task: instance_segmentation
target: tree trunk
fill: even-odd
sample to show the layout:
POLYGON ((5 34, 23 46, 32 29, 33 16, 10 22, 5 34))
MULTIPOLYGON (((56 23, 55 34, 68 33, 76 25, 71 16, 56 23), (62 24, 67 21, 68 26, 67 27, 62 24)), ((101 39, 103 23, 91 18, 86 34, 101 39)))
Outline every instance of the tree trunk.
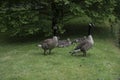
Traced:
POLYGON ((58 35, 57 34, 57 25, 56 27, 57 22, 56 9, 55 10, 56 7, 54 2, 52 1, 51 5, 52 13, 52 31, 54 36, 58 35))

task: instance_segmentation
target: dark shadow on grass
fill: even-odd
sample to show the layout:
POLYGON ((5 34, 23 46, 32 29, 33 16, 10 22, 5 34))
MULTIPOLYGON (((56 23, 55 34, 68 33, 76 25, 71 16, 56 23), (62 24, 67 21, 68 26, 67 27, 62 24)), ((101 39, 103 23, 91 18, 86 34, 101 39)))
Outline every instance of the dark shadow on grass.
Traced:
POLYGON ((31 53, 34 55, 39 56, 44 54, 40 52, 35 52, 37 53, 31 53))
POLYGON ((117 79, 120 80, 120 77, 117 79))
POLYGON ((86 56, 83 56, 83 53, 78 53, 74 55, 70 55, 76 57, 85 57, 86 58, 91 56, 90 53, 87 53, 86 56))
POLYGON ((42 50, 41 52, 32 53, 32 55, 41 56, 50 56, 55 55, 55 54, 54 50, 51 54, 48 53, 44 54, 42 50))
POLYGON ((8 80, 23 80, 25 79, 19 76, 16 76, 8 78, 8 80))

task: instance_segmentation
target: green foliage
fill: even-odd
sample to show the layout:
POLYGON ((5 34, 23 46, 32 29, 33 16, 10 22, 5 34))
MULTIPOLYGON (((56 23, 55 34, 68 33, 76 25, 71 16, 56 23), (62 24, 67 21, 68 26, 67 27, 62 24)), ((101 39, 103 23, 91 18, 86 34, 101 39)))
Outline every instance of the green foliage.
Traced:
POLYGON ((112 14, 113 10, 114 10, 115 2, 114 0, 84 0, 86 1, 81 1, 74 3, 81 7, 79 11, 83 12, 84 14, 85 15, 89 17, 94 21, 92 22, 98 22, 102 20, 102 21, 107 18, 108 18, 108 16, 112 14))
POLYGON ((46 0, 21 0, 15 1, 17 0, 13 0, 7 1, 9 0, 3 0, 5 1, 0 1, 0 31, 2 32, 9 33, 10 36, 25 36, 37 34, 43 34, 48 36, 52 34, 52 29, 51 31, 52 23, 51 25, 52 21, 53 13, 55 13, 56 21, 59 28, 59 32, 62 33, 64 32, 63 27, 65 22, 69 20, 70 20, 70 18, 87 16, 88 17, 90 18, 92 22, 98 23, 102 23, 109 18, 110 18, 111 15, 115 15, 116 16, 120 19, 119 12, 119 6, 120 1, 118 0, 52 0, 54 1, 46 0), (55 3, 55 7, 56 11, 52 10, 51 5, 52 2, 55 3))
MULTIPOLYGON (((3 7, 3 6, 6 8, 2 8, 5 10, 1 11, 0 19, 1 23, 0 30, 1 28, 1 32, 7 32, 11 35, 9 36, 25 36, 32 35, 40 33, 42 33, 46 35, 47 35, 51 34, 50 29, 51 31, 50 24, 51 26, 51 22, 49 18, 50 18, 49 14, 45 14, 44 10, 41 9, 40 11, 34 8, 36 8, 40 6, 35 6, 34 4, 33 8, 34 6, 33 10, 32 7, 29 1, 27 5, 26 3, 27 2, 23 2, 26 4, 24 7, 23 5, 25 4, 21 3, 20 5, 20 2, 18 6, 17 2, 15 5, 14 3, 10 6, 12 7, 9 7, 11 9, 6 10, 8 7, 7 8, 8 4, 7 6, 3 4, 3 5, 0 6, 3 7)), ((45 7, 44 5, 43 7, 45 7)), ((49 11, 48 9, 47 11, 49 11)))
POLYGON ((41 32, 39 31, 46 32, 50 30, 50 20, 45 19, 46 16, 44 15, 39 14, 39 12, 35 11, 29 11, 25 12, 19 12, 11 13, 8 15, 4 15, 8 17, 3 18, 2 20, 4 23, 2 24, 3 26, 1 30, 3 32, 7 31, 11 33, 9 34, 12 36, 18 35, 21 36, 32 35, 36 33, 37 33, 41 32), (45 18, 43 19, 38 19, 40 18, 45 18))
POLYGON ((119 12, 120 8, 119 5, 120 7, 120 0, 116 0, 116 4, 114 12, 115 14, 118 18, 120 21, 120 10, 119 12))

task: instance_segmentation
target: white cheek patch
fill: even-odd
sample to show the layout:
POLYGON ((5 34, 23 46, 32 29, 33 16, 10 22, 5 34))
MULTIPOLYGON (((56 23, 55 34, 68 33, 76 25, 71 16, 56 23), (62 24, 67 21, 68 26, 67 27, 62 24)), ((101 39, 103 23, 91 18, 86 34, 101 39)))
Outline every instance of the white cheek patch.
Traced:
POLYGON ((42 45, 38 45, 38 47, 42 47, 42 45))

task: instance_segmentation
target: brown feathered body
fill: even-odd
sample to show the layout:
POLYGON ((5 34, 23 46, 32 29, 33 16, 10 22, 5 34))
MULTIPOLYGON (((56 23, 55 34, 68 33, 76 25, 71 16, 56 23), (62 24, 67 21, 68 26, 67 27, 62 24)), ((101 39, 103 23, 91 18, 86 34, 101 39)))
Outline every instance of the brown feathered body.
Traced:
POLYGON ((55 35, 53 38, 47 39, 43 41, 40 45, 37 46, 41 47, 44 51, 44 54, 46 54, 46 52, 48 49, 50 54, 51 52, 51 50, 55 48, 58 44, 58 39, 55 35))
POLYGON ((60 48, 70 46, 72 42, 71 41, 69 38, 66 40, 59 40, 58 43, 58 47, 62 47, 60 48))
POLYGON ((94 43, 93 39, 91 35, 89 35, 87 39, 86 37, 86 40, 85 40, 76 46, 74 50, 71 52, 69 52, 73 54, 80 51, 83 52, 83 56, 86 56, 86 52, 91 48, 92 48, 92 47, 94 43))
POLYGON ((75 53, 80 51, 83 52, 83 56, 86 56, 86 52, 91 48, 92 48, 93 44, 94 46, 94 41, 92 36, 91 33, 91 29, 92 27, 93 29, 94 25, 90 23, 89 25, 88 32, 88 37, 84 39, 86 40, 81 41, 80 44, 79 44, 75 47, 73 51, 69 52, 73 54, 72 55, 75 53))
POLYGON ((83 37, 74 39, 72 42, 72 44, 75 43, 80 43, 84 41, 84 39, 85 41, 87 37, 85 36, 83 37))

